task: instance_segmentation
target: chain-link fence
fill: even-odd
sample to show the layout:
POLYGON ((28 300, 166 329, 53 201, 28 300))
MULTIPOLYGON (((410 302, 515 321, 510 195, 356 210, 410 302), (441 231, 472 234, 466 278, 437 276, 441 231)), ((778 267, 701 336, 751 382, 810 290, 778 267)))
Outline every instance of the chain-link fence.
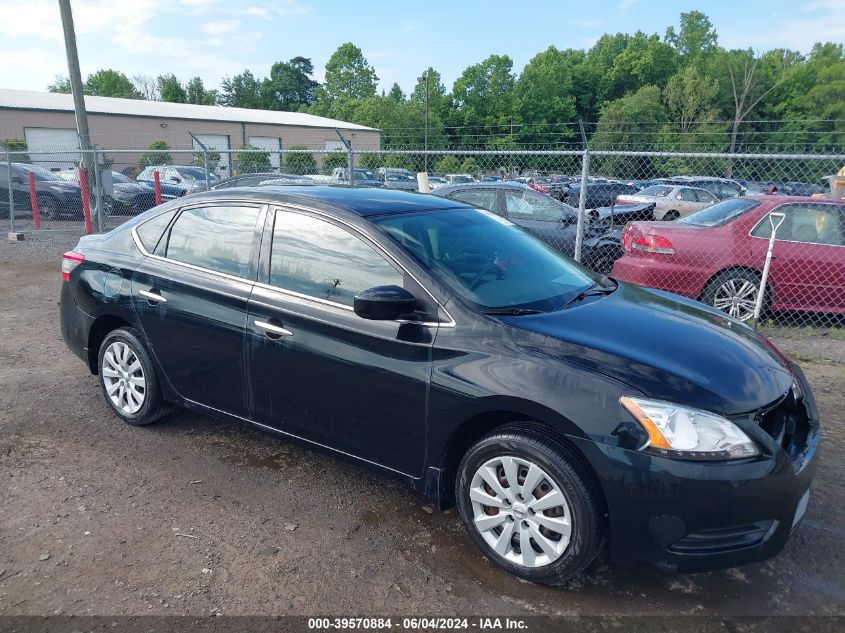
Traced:
POLYGON ((418 191, 418 173, 425 172, 431 193, 463 201, 502 215, 596 272, 703 301, 745 321, 788 326, 842 327, 845 320, 845 191, 845 153, 736 152, 638 151, 629 145, 595 144, 552 149, 418 150, 352 146, 343 150, 296 147, 269 151, 252 148, 233 150, 206 147, 174 148, 66 150, 0 153, 0 215, 7 217, 10 231, 105 231, 161 202, 211 188, 276 184, 349 184, 418 191))

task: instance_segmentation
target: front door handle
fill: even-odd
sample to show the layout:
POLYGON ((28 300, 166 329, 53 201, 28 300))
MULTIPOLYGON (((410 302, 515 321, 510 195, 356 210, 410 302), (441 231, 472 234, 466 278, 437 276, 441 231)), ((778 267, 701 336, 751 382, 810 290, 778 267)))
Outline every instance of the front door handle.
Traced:
POLYGON ((158 291, 149 290, 140 290, 139 295, 143 297, 152 303, 166 303, 167 299, 161 295, 158 291))
POLYGON ((290 331, 279 325, 264 321, 255 320, 254 323, 256 327, 263 330, 269 336, 273 336, 277 337, 284 336, 293 336, 293 332, 290 331))

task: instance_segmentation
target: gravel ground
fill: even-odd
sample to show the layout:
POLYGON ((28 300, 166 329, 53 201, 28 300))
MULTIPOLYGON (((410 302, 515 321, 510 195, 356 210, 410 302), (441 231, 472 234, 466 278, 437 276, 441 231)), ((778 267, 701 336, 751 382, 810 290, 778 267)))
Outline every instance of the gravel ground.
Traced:
POLYGON ((0 615, 282 614, 410 614, 616 615, 637 614, 756 615, 845 615, 845 574, 842 543, 845 538, 845 483, 840 471, 845 455, 845 341, 831 336, 777 337, 776 344, 801 362, 816 394, 824 425, 820 466, 806 518, 781 555, 762 564, 698 575, 670 575, 598 562, 566 589, 549 589, 527 584, 501 573, 476 552, 454 512, 438 513, 420 496, 391 481, 242 426, 182 411, 160 424, 138 429, 121 424, 108 410, 94 378, 60 340, 57 309, 60 253, 76 244, 75 237, 57 233, 0 247, 0 615))

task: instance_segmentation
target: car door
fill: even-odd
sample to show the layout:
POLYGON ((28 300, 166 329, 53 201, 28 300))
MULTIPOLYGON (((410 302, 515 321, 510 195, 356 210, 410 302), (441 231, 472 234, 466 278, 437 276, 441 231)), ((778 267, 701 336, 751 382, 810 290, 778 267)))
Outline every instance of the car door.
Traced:
MULTIPOLYGON (((317 213, 277 208, 269 215, 262 248, 260 280, 249 303, 247 346, 251 385, 251 417, 260 423, 413 476, 421 475, 425 447, 426 399, 438 310, 420 286, 372 241, 348 225, 317 213), (365 320, 353 313, 353 295, 368 288, 383 285, 403 286, 418 298, 423 321, 429 321, 435 325, 365 320)), ((422 257, 431 245, 407 244, 410 249, 420 248, 422 257)))
MULTIPOLYGON (((784 204, 773 209, 771 213, 784 213, 785 217, 776 234, 769 274, 769 282, 773 290, 773 303, 783 309, 841 312, 845 303, 845 205, 838 204, 809 202, 784 204)), ((771 233, 771 224, 767 213, 751 231, 752 241, 754 259, 763 262, 771 233)))
MULTIPOLYGON (((265 210, 260 205, 229 204, 205 202, 180 209, 166 231, 156 243, 144 245, 144 249, 149 255, 133 273, 131 290, 134 308, 143 331, 160 366, 173 388, 186 399, 229 413, 242 416, 246 414, 246 368, 243 355, 248 301, 256 276, 259 233, 265 210)), ((142 224, 136 231, 136 236, 144 229, 142 224)))

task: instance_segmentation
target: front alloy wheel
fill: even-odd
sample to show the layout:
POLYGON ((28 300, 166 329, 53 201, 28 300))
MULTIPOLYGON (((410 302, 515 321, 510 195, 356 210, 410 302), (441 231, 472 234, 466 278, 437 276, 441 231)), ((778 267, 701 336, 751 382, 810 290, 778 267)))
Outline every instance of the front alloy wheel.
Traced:
POLYGON ((532 461, 514 456, 500 456, 487 461, 475 472, 470 489, 474 524, 481 536, 496 553, 515 564, 530 568, 542 567, 556 561, 569 545, 572 528, 572 516, 565 496, 551 476, 532 461))

